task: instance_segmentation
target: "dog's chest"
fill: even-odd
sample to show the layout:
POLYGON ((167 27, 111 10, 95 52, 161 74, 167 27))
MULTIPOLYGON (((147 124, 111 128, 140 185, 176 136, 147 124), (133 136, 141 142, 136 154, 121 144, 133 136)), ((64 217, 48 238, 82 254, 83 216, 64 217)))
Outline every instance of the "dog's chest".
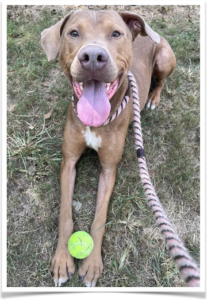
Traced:
POLYGON ((90 127, 86 126, 86 130, 82 132, 85 138, 86 144, 89 147, 97 151, 98 151, 98 148, 101 147, 102 140, 101 136, 97 136, 95 132, 91 131, 90 127))

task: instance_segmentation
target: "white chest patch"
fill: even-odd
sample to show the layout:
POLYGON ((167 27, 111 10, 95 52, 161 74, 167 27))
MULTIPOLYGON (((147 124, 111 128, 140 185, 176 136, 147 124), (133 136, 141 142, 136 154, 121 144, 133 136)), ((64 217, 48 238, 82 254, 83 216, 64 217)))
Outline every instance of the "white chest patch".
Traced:
POLYGON ((92 132, 90 129, 90 127, 86 126, 86 131, 82 134, 85 136, 86 144, 88 147, 92 148, 97 151, 98 151, 98 148, 101 147, 101 143, 102 141, 101 136, 96 136, 95 132, 92 132))

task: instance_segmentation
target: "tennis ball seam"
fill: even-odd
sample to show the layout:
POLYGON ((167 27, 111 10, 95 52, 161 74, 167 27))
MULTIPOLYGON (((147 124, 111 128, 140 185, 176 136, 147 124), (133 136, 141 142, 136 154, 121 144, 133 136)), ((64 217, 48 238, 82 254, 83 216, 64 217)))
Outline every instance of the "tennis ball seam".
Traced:
POLYGON ((79 244, 84 245, 85 246, 87 250, 86 249, 87 253, 89 251, 89 247, 84 243, 82 242, 78 242, 80 243, 76 243, 70 247, 69 251, 70 251, 74 248, 73 247, 79 244))

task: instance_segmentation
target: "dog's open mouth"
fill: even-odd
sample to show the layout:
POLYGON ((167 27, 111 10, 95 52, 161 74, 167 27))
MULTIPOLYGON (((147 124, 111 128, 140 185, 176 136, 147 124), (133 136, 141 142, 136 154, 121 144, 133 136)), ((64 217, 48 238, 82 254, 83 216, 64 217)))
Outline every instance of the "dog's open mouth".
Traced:
POLYGON ((98 127, 102 125, 106 120, 110 114, 111 106, 109 101, 113 96, 117 89, 119 84, 119 79, 115 79, 112 83, 105 83, 100 81, 94 80, 90 80, 83 83, 79 82, 74 82, 72 79, 72 83, 74 91, 79 100, 77 104, 77 109, 78 115, 83 124, 87 126, 94 127, 98 127))

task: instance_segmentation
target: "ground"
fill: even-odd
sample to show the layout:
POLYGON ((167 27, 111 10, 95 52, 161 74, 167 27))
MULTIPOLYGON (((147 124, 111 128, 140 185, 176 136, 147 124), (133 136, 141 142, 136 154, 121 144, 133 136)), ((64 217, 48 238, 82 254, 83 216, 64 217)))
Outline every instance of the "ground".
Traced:
MULTIPOLYGON (((8 88, 7 92, 8 172, 7 230, 8 242, 8 287, 54 287, 49 268, 57 243, 57 233, 59 209, 59 180, 60 164, 62 159, 61 148, 63 131, 67 109, 71 99, 72 91, 68 82, 60 69, 58 58, 49 64, 40 44, 40 34, 42 30, 54 24, 75 6, 23 6, 8 6, 8 88)), ((168 79, 161 97, 160 107, 152 112, 145 108, 141 115, 145 152, 147 157, 149 172, 158 195, 170 220, 191 254, 199 265, 200 245, 199 223, 200 219, 200 166, 199 149, 200 145, 199 108, 200 95, 199 88, 200 83, 199 30, 199 6, 132 6, 79 6, 77 8, 127 10, 139 13, 152 28, 167 39, 172 47, 177 59, 176 69, 168 79)), ((98 283, 98 287, 180 287, 184 286, 179 274, 165 247, 145 200, 138 173, 133 135, 133 126, 129 125, 123 156, 118 168, 116 182, 109 207, 103 249, 104 274, 98 283)), ((75 229, 89 232, 93 220, 98 179, 101 168, 96 152, 88 149, 77 163, 77 176, 74 194, 73 216, 75 229)), ((64 286, 71 287, 83 287, 76 272, 64 286)), ((76 271, 82 261, 76 260, 76 271)))

